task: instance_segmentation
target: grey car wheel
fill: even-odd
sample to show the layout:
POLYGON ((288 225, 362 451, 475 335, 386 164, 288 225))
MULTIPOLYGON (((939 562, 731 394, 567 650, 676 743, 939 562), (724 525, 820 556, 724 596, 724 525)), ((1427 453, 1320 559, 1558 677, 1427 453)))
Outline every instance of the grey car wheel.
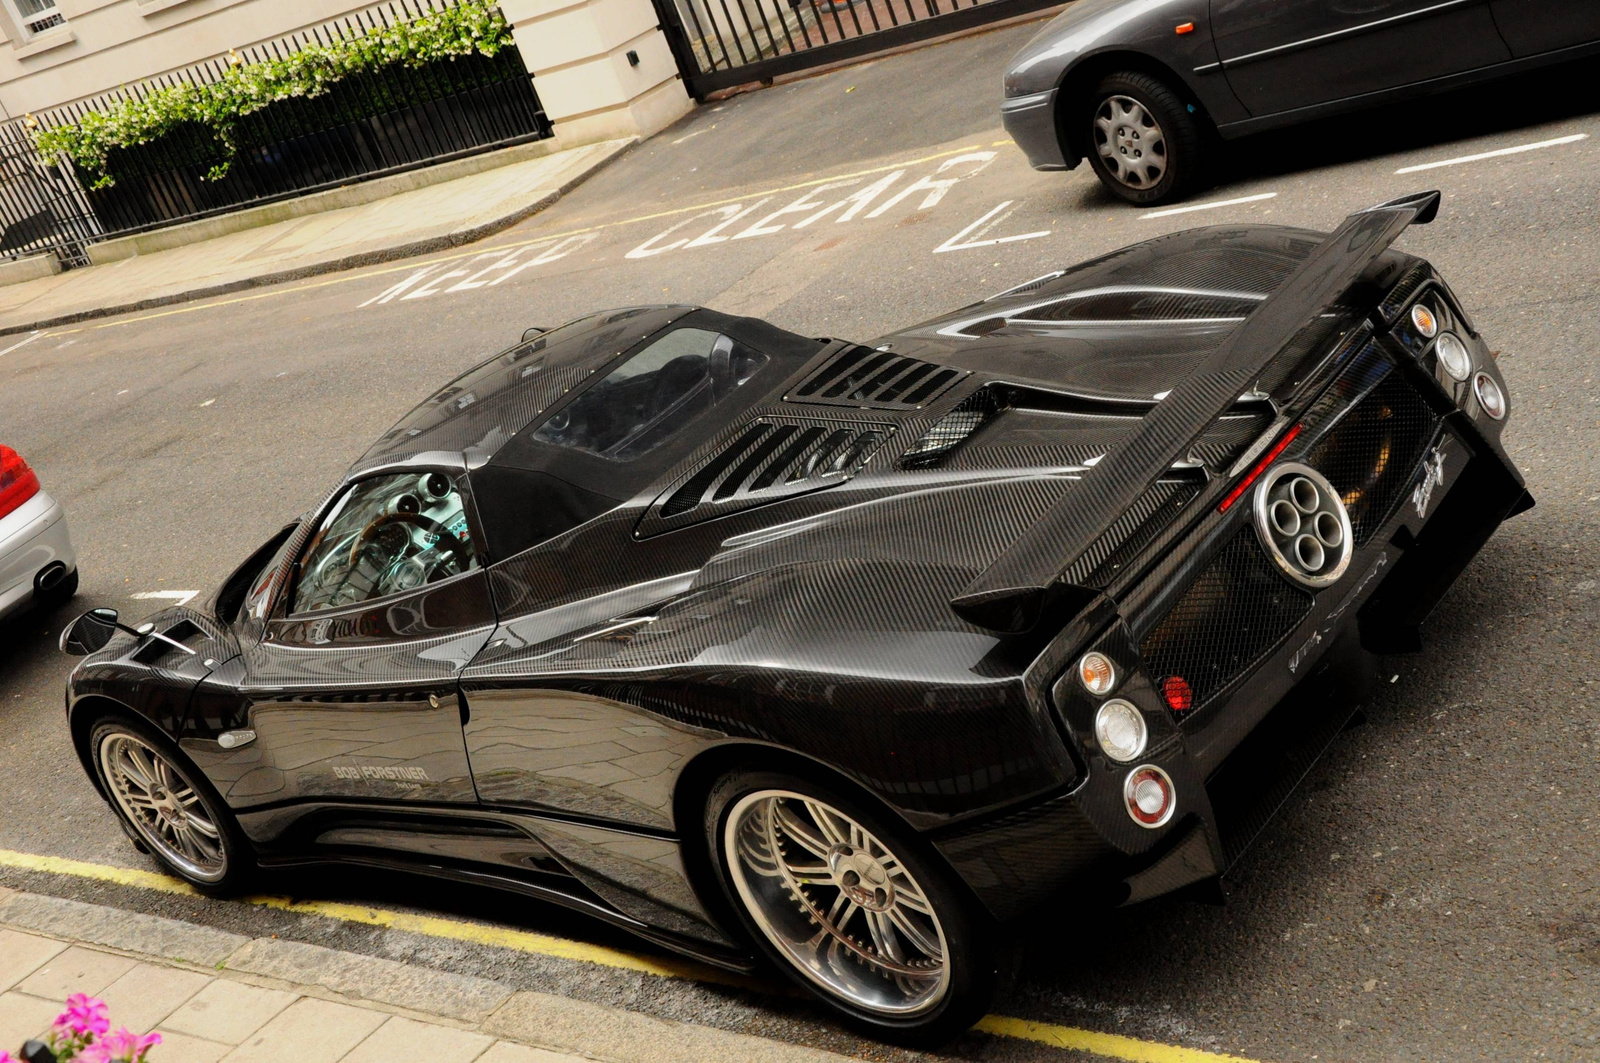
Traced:
POLYGON ((1107 172, 1122 185, 1141 190, 1153 187, 1161 181, 1167 171, 1167 148, 1165 132, 1147 108, 1135 98, 1119 94, 1104 98, 1093 119, 1095 148, 1107 172))
POLYGON ((1000 956, 1009 954, 978 902, 938 853, 893 814, 834 786, 784 772, 738 770, 725 775, 709 793, 704 818, 707 853, 720 870, 724 897, 762 953, 841 1016, 876 1037, 919 1045, 937 1044, 967 1028, 982 1015, 994 993, 1000 956))
POLYGON ((220 881, 228 871, 227 854, 221 829, 184 773, 138 736, 114 731, 102 736, 97 753, 101 769, 116 805, 154 853, 192 879, 208 882, 220 881))
POLYGON ((863 825, 821 800, 788 790, 762 790, 742 797, 727 818, 724 830, 725 853, 736 887, 754 923, 795 968, 821 988, 864 1009, 887 1015, 914 1015, 935 1008, 949 990, 948 947, 942 925, 928 897, 899 856, 863 825))
POLYGON ((87 741, 107 799, 136 840, 169 870, 207 894, 228 895, 250 884, 256 867, 253 853, 228 808, 203 776, 176 748, 141 723, 115 716, 96 723, 87 741))
POLYGON ((1152 205, 1183 197, 1203 180, 1208 146, 1215 137, 1195 104, 1186 102, 1177 91, 1158 78, 1139 72, 1122 72, 1103 77, 1082 107, 1079 143, 1104 186, 1122 199, 1141 205, 1152 205))

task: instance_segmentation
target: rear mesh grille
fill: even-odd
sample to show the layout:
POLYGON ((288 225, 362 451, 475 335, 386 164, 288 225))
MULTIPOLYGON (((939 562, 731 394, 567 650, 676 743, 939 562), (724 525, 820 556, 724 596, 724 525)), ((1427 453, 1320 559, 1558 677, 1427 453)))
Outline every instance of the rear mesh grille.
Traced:
POLYGON ((896 410, 917 409, 937 397, 966 375, 964 371, 857 345, 846 348, 810 376, 787 397, 788 401, 896 410))
POLYGON ((1339 491, 1350 516, 1356 542, 1363 545, 1386 521, 1411 485, 1414 473, 1437 430, 1441 419, 1397 372, 1391 372, 1376 384, 1364 399, 1355 404, 1310 452, 1305 461, 1322 472, 1339 491))
POLYGON ((764 420, 749 425, 661 496, 641 521, 637 532, 641 537, 745 508, 831 486, 852 478, 892 433, 892 428, 884 425, 845 425, 823 422, 780 423, 764 420))
POLYGON ((1236 678, 1250 669, 1297 627, 1313 607, 1313 595, 1292 585, 1275 571, 1257 543, 1253 528, 1241 528, 1141 642, 1140 652, 1158 687, 1169 677, 1183 677, 1192 691, 1191 715, 1206 704, 1236 678))

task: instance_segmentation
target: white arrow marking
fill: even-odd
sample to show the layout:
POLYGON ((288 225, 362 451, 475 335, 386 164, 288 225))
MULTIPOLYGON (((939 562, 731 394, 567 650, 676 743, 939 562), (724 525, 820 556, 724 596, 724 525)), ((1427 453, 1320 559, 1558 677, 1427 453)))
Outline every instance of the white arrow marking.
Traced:
POLYGON ((1052 231, 1038 231, 1017 235, 977 241, 963 242, 967 236, 977 231, 994 217, 993 226, 1009 217, 1008 213, 998 218, 994 216, 1010 207, 1014 201, 1005 201, 953 236, 935 249, 933 253, 940 253, 991 246, 1049 236, 1052 231))

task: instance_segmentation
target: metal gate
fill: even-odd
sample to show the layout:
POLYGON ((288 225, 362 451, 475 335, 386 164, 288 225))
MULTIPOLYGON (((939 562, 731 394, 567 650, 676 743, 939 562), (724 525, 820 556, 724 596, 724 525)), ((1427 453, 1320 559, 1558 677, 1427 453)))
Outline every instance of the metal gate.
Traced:
POLYGON ((699 100, 718 89, 770 79, 776 76, 826 64, 1060 5, 1060 0, 750 0, 654 0, 689 92, 699 100))
MULTIPOLYGON (((210 83, 227 75, 229 60, 221 58, 0 126, 0 256, 14 257, 53 250, 67 267, 87 264, 86 243, 206 217, 551 136, 552 130, 517 48, 508 45, 492 58, 477 53, 417 67, 396 64, 336 81, 324 95, 279 101, 237 121, 234 134, 239 149, 226 176, 216 181, 205 176, 217 159, 218 144, 207 129, 182 126, 145 144, 113 149, 110 161, 115 183, 103 189, 87 189, 65 161, 41 159, 34 147, 33 130, 78 121, 82 116, 181 82, 210 83)), ((280 59, 306 45, 330 43, 448 6, 454 0, 390 0, 383 4, 295 35, 240 50, 241 63, 280 59)))

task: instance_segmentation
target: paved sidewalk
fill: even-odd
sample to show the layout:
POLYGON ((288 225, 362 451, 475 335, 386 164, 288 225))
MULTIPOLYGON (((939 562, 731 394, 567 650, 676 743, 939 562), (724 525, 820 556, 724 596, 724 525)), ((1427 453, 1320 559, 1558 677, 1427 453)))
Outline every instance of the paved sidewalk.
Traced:
POLYGON ((0 334, 150 307, 442 249, 475 240, 512 224, 548 205, 637 142, 631 138, 573 148, 390 196, 372 202, 290 219, 181 246, 0 287, 0 334))
POLYGON ((164 1042, 150 1053, 150 1063, 383 1063, 401 1060, 445 1060, 458 1063, 578 1063, 585 1060, 649 1063, 846 1063, 844 1056, 725 1031, 667 1021, 544 993, 516 991, 495 981, 274 938, 253 939, 207 927, 80 902, 0 888, 0 1049, 12 1050, 46 1030, 69 994, 81 991, 106 1000, 113 1028, 161 1032, 164 1042))

